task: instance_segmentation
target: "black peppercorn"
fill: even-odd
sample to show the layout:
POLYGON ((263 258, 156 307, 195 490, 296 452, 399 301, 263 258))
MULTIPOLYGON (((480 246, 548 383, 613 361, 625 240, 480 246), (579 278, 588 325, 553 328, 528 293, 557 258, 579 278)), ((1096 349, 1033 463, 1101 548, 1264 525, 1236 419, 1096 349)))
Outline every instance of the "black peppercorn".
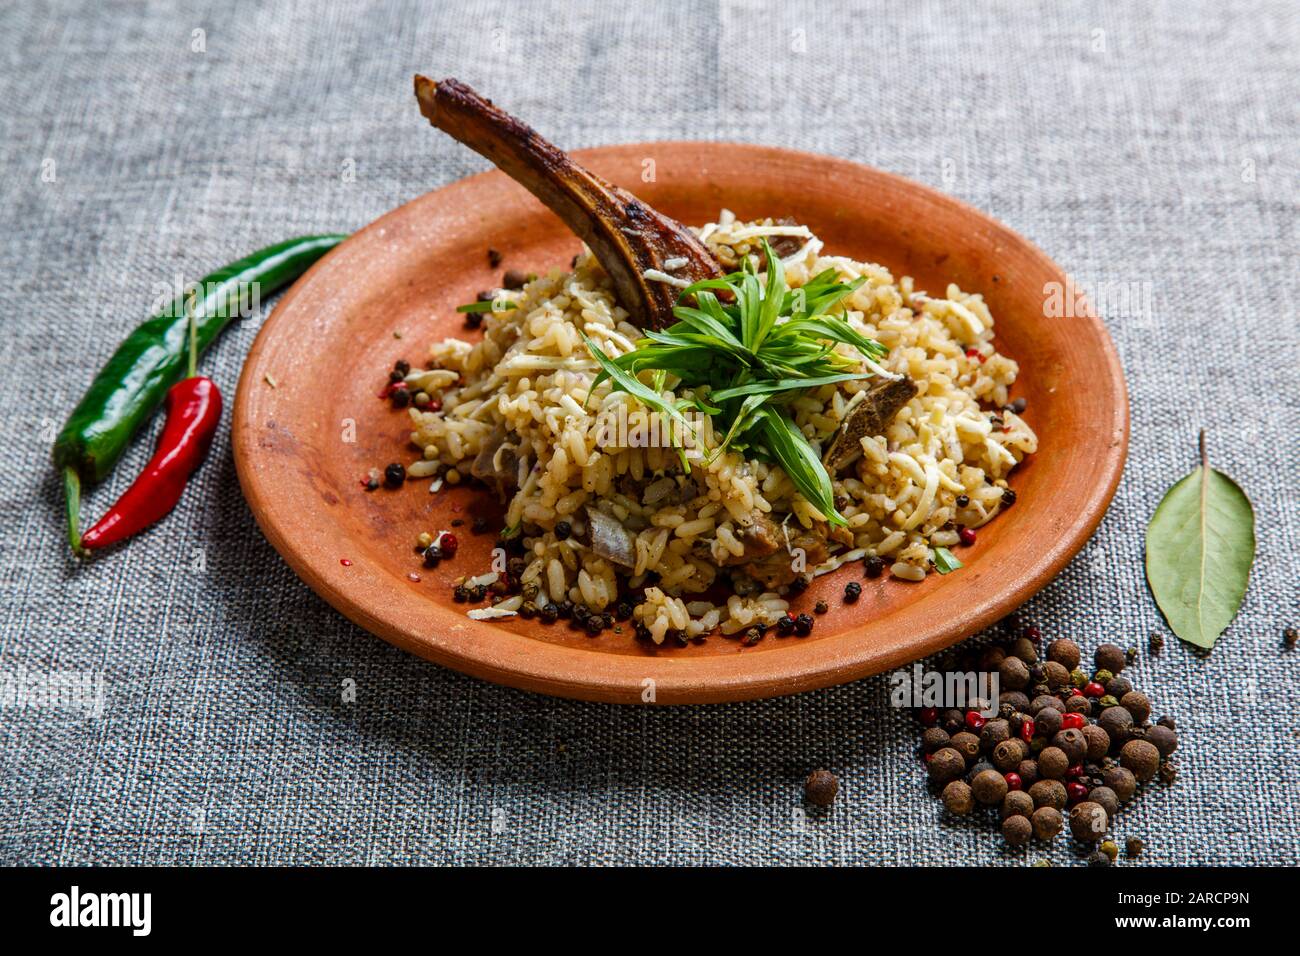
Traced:
POLYGON ((1105 683, 1106 694, 1118 700, 1134 689, 1129 679, 1122 676, 1115 676, 1105 683))
POLYGON ((776 629, 778 634, 785 636, 790 634, 794 631, 795 625, 795 620, 787 615, 784 615, 776 621, 776 629))
POLYGON ((410 403, 411 399, 411 393, 405 386, 398 386, 391 391, 390 396, 390 400, 393 407, 399 409, 407 407, 410 403))
POLYGON ((386 486, 391 489, 401 487, 406 478, 406 471, 402 464, 394 462, 387 465, 384 472, 384 482, 386 486))
POLYGON ((805 783, 805 797, 809 803, 822 807, 830 806, 838 791, 838 778, 832 773, 823 769, 817 769, 810 774, 805 783))
POLYGON ((1166 784, 1171 784, 1175 782, 1177 778, 1177 765, 1171 760, 1165 760, 1160 764, 1159 771, 1159 775, 1162 782, 1166 784))
POLYGON ((956 497, 955 503, 958 508, 965 508, 969 506, 970 502, 969 496, 962 494, 956 497))
POLYGON ((442 550, 436 545, 432 545, 423 551, 423 563, 426 568, 432 568, 437 566, 443 556, 442 550))
POLYGON ((1110 867, 1112 861, 1108 855, 1100 850, 1095 850, 1086 856, 1086 863, 1089 867, 1098 868, 1110 867))
POLYGON ((1154 631, 1149 634, 1149 652, 1155 656, 1159 656, 1164 644, 1164 639, 1162 635, 1154 631))
POLYGON ((540 611, 540 616, 543 622, 549 624, 555 623, 559 616, 558 606, 553 603, 547 603, 540 611))
POLYGON ((878 578, 882 575, 884 568, 884 563, 882 559, 875 555, 868 555, 864 560, 864 573, 867 578, 878 578))
POLYGON ((812 631, 814 624, 813 618, 806 613, 802 613, 796 617, 794 625, 794 631, 797 636, 808 636, 812 631))
POLYGON ((857 601, 861 595, 862 589, 861 585, 857 582, 852 581, 845 585, 843 598, 845 603, 853 603, 857 601))
POLYGON ((827 613, 829 609, 829 605, 824 601, 817 601, 814 607, 815 614, 822 615, 827 613))
POLYGON ((561 519, 555 526, 554 532, 557 539, 562 541, 568 539, 572 533, 572 526, 570 522, 561 519))

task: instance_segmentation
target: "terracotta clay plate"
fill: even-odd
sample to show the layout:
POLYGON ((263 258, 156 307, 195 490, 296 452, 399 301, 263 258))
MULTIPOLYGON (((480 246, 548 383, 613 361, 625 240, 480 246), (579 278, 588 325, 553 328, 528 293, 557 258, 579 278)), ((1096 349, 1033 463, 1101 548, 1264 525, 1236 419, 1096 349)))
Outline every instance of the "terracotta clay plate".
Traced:
POLYGON ((857 564, 821 578, 792 606, 801 612, 824 596, 832 606, 808 638, 770 636, 751 648, 719 635, 686 647, 654 646, 608 629, 600 638, 537 621, 474 622, 450 597, 454 577, 487 571, 495 535, 469 533, 472 516, 484 513, 497 528, 504 509, 487 492, 461 487, 430 495, 426 480, 366 493, 359 481, 371 467, 412 459, 409 418, 376 397, 396 359, 420 363, 434 338, 471 335, 454 308, 499 283, 502 268, 538 271, 567 264, 581 244, 554 216, 503 174, 493 170, 423 196, 381 217, 324 258, 291 289, 261 330, 243 371, 234 408, 234 453, 244 493, 265 535, 300 577, 328 602, 363 628, 422 657, 488 680, 549 694, 617 702, 663 703, 732 701, 786 694, 840 683, 903 665, 996 622, 1049 581, 1086 542, 1108 506, 1121 474, 1129 435, 1126 390, 1117 356, 1101 322, 1092 317, 1045 318, 1045 287, 1067 281, 1061 270, 1026 240, 970 207, 910 181, 847 161, 766 147, 701 143, 662 143, 601 148, 576 153, 578 161, 684 223, 702 225, 727 206, 743 219, 789 215, 814 229, 829 253, 876 261, 940 294, 949 280, 985 296, 996 320, 997 348, 1021 363, 1014 395, 1028 398, 1027 416, 1041 447, 1010 479, 1019 501, 979 532, 977 545, 959 550, 965 569, 918 583, 864 579, 857 564), (450 527, 460 517, 460 553, 434 570, 424 569, 413 547, 419 531, 450 527), (848 579, 863 583, 861 600, 844 606, 839 597, 848 579), (647 156, 655 160, 654 182, 641 181, 647 156), (489 247, 505 257, 497 270, 488 265, 489 247))

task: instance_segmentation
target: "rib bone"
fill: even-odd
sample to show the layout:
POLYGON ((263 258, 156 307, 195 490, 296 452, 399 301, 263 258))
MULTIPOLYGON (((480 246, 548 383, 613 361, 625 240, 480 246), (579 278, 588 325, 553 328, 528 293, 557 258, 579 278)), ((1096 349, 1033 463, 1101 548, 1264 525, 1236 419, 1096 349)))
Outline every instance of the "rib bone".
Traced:
POLYGON ((673 323, 672 311, 679 289, 670 283, 646 278, 646 270, 656 270, 688 282, 721 277, 723 271, 705 245, 681 224, 657 212, 625 190, 584 169, 526 125, 490 103, 465 84, 450 78, 436 82, 417 74, 414 88, 423 115, 435 126, 484 156, 531 192, 589 246, 612 281, 621 303, 644 328, 661 329, 673 323))

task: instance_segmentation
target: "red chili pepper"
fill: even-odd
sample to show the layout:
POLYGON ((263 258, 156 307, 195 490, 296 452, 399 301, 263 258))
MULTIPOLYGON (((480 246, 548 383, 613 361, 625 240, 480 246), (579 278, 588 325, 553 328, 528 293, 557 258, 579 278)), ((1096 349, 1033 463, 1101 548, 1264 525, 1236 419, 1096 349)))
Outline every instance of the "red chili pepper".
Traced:
POLYGON ((180 380, 166 394, 166 421, 154 455, 144 470, 101 520, 85 533, 81 541, 82 547, 89 550, 104 548, 133 535, 166 516, 178 502, 190 476, 200 465, 211 443, 221 417, 222 401, 219 390, 212 380, 202 375, 180 380))

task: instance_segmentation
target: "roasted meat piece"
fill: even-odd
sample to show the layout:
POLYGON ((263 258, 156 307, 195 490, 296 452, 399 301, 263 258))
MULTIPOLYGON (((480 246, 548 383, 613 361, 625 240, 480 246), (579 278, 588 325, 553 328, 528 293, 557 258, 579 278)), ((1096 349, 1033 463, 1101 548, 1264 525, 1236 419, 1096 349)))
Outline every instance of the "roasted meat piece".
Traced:
POLYGON ((574 163, 567 154, 461 82, 451 78, 436 82, 417 74, 414 88, 423 115, 435 126, 486 157, 530 191, 589 246, 612 281, 620 302, 643 328, 661 329, 673 323, 672 310, 679 290, 675 285, 645 276, 650 269, 687 282, 722 277, 722 270, 705 245, 681 224, 655 211, 631 194, 574 163))

